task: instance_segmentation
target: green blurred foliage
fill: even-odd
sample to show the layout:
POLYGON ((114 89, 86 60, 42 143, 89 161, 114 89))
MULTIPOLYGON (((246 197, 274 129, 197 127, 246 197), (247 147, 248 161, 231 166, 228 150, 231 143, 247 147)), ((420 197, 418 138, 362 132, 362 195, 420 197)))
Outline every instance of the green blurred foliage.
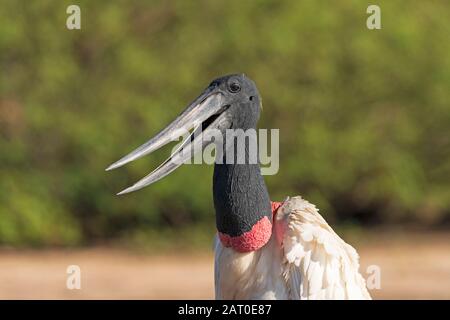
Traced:
POLYGON ((106 166, 145 141, 173 119, 213 78, 229 73, 244 72, 256 81, 263 98, 262 128, 280 128, 280 172, 265 178, 274 201, 298 193, 318 205, 325 217, 334 223, 407 223, 438 225, 450 219, 450 3, 446 1, 377 1, 382 11, 382 30, 369 31, 366 27, 366 8, 371 2, 354 0, 342 1, 184 1, 23 1, 1 0, 0 9, 0 243, 12 245, 77 245, 113 239, 142 239, 151 243, 160 233, 173 238, 192 227, 196 232, 208 235, 215 231, 211 190, 212 166, 184 166, 167 178, 145 190, 118 198, 115 193, 142 177, 166 157, 171 147, 114 172, 104 172, 106 166), (66 9, 71 3, 81 6, 82 30, 66 30, 66 9))

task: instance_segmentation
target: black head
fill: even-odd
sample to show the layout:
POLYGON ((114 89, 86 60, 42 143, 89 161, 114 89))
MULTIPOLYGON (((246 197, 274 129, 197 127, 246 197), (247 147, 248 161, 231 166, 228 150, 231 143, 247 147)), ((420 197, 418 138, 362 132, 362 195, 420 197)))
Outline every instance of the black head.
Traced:
POLYGON ((237 128, 245 129, 256 126, 256 124, 259 119, 261 106, 259 93, 254 82, 243 74, 232 74, 213 80, 209 87, 212 90, 223 94, 225 104, 230 106, 226 112, 231 118, 230 128, 239 129, 237 128))
MULTIPOLYGON (((217 93, 221 95, 222 103, 226 108, 220 113, 222 120, 227 122, 217 128, 222 130, 229 129, 242 129, 255 128, 260 116, 261 105, 259 93, 254 82, 243 74, 231 74, 213 80, 205 91, 209 91, 214 94, 217 93)), ((215 118, 214 116, 210 120, 215 118)))
POLYGON ((199 147, 203 149, 212 142, 207 138, 215 129, 223 132, 227 129, 244 129, 255 128, 260 115, 261 103, 258 91, 254 82, 243 74, 233 74, 218 78, 211 82, 201 95, 194 100, 175 120, 153 138, 129 154, 107 168, 109 170, 119 167, 154 151, 173 140, 177 140, 181 135, 194 128, 191 135, 173 155, 154 171, 131 187, 124 190, 120 194, 137 190, 161 179, 173 171, 192 156, 192 152, 185 152, 199 147))

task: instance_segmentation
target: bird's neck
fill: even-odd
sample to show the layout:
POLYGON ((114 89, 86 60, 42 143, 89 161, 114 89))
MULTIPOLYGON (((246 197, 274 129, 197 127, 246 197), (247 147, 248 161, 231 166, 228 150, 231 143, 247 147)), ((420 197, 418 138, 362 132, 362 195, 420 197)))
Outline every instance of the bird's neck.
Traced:
MULTIPOLYGON (((224 148, 222 164, 216 162, 214 170, 213 185, 213 192, 216 215, 216 224, 222 244, 227 247, 231 247, 240 252, 247 252, 257 250, 266 244, 271 237, 272 229, 272 214, 270 198, 263 178, 261 174, 258 155, 256 163, 249 156, 249 150, 253 149, 246 147, 240 150, 245 153, 245 159, 244 163, 235 161, 227 161, 226 156, 226 139, 224 139, 224 148)), ((247 139, 245 143, 255 143, 257 148, 256 140, 256 135, 247 139)), ((240 151, 235 149, 235 156, 240 151)))

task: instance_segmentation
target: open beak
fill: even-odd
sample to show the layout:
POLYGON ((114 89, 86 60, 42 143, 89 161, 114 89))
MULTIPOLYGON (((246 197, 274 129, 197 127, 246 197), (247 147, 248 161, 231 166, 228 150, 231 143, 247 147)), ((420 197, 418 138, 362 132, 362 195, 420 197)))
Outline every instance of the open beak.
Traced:
POLYGON ((211 142, 211 138, 214 136, 213 129, 223 128, 226 124, 228 120, 224 111, 229 107, 223 103, 223 95, 212 88, 208 88, 196 99, 171 123, 154 137, 141 146, 108 167, 106 171, 112 170, 144 156, 160 148, 170 142, 176 140, 182 135, 194 128, 193 132, 181 144, 171 156, 152 172, 132 186, 118 193, 118 195, 133 192, 151 184, 161 179, 169 174, 194 155, 197 151, 202 150, 211 142))

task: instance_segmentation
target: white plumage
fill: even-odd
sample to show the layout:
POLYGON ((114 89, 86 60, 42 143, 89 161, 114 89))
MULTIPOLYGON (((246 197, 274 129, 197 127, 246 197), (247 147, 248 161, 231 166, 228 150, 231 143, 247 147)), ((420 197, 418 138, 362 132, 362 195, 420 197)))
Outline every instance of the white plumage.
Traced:
POLYGON ((259 250, 245 253, 241 253, 230 248, 224 247, 217 237, 215 243, 215 283, 216 299, 367 299, 371 299, 366 287, 365 281, 358 271, 359 267, 358 256, 354 248, 347 244, 335 233, 318 212, 315 206, 300 197, 293 197, 285 200, 274 216, 272 237, 266 245, 259 250))

